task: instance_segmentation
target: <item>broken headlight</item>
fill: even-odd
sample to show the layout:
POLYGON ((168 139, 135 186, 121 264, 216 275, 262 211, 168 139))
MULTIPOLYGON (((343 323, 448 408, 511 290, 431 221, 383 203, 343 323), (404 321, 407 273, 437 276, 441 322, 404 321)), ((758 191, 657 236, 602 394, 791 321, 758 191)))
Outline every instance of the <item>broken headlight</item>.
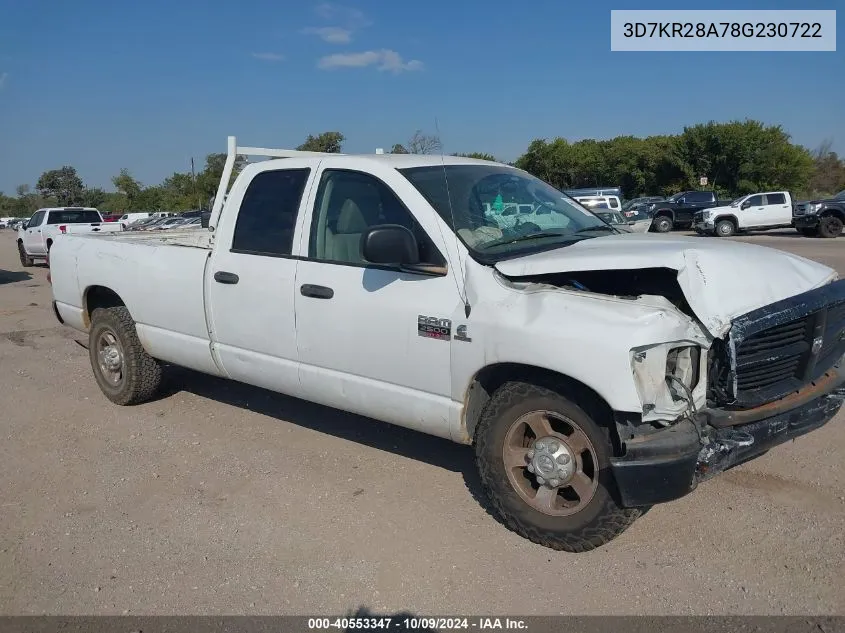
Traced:
POLYGON ((694 344, 676 342, 631 349, 631 355, 633 379, 642 405, 643 415, 656 420, 664 420, 675 419, 685 408, 697 406, 692 401, 702 401, 704 395, 700 385, 704 381, 706 369, 702 367, 702 348, 694 344))
POLYGON ((666 379, 674 400, 688 400, 686 391, 692 392, 698 384, 700 376, 701 348, 697 346, 683 346, 669 350, 666 361, 666 379))

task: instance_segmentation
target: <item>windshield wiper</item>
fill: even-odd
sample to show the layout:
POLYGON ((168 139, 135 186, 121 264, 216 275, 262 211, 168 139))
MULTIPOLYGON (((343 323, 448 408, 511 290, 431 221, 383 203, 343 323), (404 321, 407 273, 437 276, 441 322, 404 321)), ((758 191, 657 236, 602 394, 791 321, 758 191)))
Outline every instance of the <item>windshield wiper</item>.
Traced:
POLYGON ((578 230, 572 235, 577 235, 589 232, 600 231, 609 231, 616 232, 616 229, 608 225, 597 225, 578 230))
POLYGON ((502 238, 483 244, 484 249, 494 246, 504 245, 547 237, 566 237, 572 235, 572 233, 554 232, 537 232, 529 233, 513 237, 502 238))

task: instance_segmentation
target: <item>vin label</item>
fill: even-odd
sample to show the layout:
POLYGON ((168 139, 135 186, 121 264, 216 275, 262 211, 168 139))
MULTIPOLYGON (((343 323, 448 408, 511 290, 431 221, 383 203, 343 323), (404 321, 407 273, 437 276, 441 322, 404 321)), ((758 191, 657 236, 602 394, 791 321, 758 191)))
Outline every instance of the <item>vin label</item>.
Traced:
POLYGON ((444 319, 422 315, 418 315, 418 335, 424 337, 442 340, 450 340, 451 336, 451 319, 444 319))

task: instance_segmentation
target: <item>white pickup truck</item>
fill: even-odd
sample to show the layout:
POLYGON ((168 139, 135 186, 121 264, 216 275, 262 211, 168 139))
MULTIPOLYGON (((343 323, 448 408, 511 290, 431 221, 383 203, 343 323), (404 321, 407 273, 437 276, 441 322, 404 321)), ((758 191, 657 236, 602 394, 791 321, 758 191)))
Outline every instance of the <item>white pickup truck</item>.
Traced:
POLYGON ((83 207, 57 207, 38 209, 29 220, 18 229, 17 245, 21 263, 25 267, 32 266, 35 259, 45 259, 58 235, 122 231, 122 227, 117 223, 106 223, 97 208, 83 207))
POLYGON ((518 534, 551 548, 579 552, 601 546, 625 530, 647 507, 686 495, 701 481, 827 423, 842 406, 845 341, 845 284, 832 269, 804 258, 760 246, 659 235, 622 235, 555 188, 512 166, 466 158, 417 155, 339 155, 239 147, 230 136, 226 165, 213 209, 202 221, 207 230, 67 237, 55 243, 51 256, 55 314, 60 322, 87 334, 90 360, 98 386, 111 402, 129 406, 155 397, 166 362, 284 393, 473 446, 481 479, 497 517, 518 534), (484 207, 500 197, 508 203, 530 206, 533 211, 501 225, 484 207), (271 157, 245 167, 222 202, 237 154, 271 157))
POLYGON ((776 191, 751 194, 735 199, 730 205, 716 207, 697 212, 694 217, 693 228, 700 234, 711 234, 721 237, 728 237, 740 232, 781 228, 788 228, 792 226, 793 202, 789 191, 776 191))

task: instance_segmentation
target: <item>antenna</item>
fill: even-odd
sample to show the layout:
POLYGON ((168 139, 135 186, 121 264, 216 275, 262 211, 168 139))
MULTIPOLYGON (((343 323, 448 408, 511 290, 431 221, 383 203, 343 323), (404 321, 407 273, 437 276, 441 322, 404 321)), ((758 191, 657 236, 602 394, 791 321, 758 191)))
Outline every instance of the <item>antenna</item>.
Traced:
MULTIPOLYGON (((445 164, 441 134, 437 117, 435 117, 435 128, 439 143, 440 156, 449 207, 452 229, 454 235, 456 246, 459 244, 457 233, 457 226, 449 187, 447 170, 445 164)), ((465 282, 465 274, 460 256, 460 249, 457 247, 458 257, 458 264, 460 272, 460 281, 458 284, 458 289, 459 295, 464 304, 465 310, 465 316, 469 317, 471 311, 471 307, 466 293, 465 282)))

